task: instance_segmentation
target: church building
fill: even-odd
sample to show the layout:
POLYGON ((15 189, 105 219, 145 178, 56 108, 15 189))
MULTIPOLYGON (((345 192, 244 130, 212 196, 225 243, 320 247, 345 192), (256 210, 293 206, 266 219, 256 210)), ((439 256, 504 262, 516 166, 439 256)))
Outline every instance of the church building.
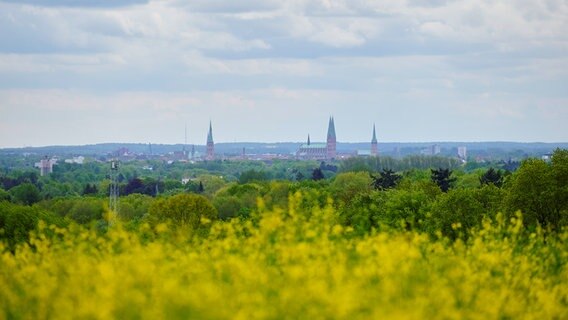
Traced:
POLYGON ((301 145, 296 153, 296 157, 299 159, 328 160, 334 159, 337 155, 336 148, 337 143, 336 139, 336 135, 334 122, 334 118, 330 116, 327 135, 327 143, 311 143, 309 135, 308 134, 308 139, 306 144, 301 145))

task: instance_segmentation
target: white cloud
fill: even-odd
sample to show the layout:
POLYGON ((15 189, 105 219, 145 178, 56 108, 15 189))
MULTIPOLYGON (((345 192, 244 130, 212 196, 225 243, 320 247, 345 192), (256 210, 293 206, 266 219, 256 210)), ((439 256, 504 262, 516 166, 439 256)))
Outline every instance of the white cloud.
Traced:
MULTIPOLYGON (((70 1, 51 1, 46 5, 30 0, 24 4, 0 2, 0 109, 3 114, 2 126, 29 118, 29 114, 41 113, 45 121, 36 123, 53 129, 62 123, 59 119, 73 116, 83 125, 91 125, 85 118, 102 119, 105 113, 118 115, 133 133, 123 139, 137 139, 145 135, 139 127, 154 121, 165 123, 187 117, 206 124, 209 117, 229 128, 222 118, 239 119, 251 128, 257 125, 272 132, 274 138, 293 139, 269 130, 283 119, 296 124, 287 114, 301 114, 316 118, 334 113, 344 117, 343 124, 354 132, 351 139, 357 139, 359 127, 350 124, 387 114, 404 119, 416 129, 396 133, 401 124, 383 124, 393 140, 417 136, 424 121, 438 121, 432 114, 447 112, 447 122, 459 122, 462 117, 480 115, 493 119, 502 132, 532 121, 542 130, 523 134, 563 137, 558 121, 568 121, 563 110, 568 95, 565 84, 568 80, 568 2, 560 0, 534 1, 373 1, 356 0, 230 1, 123 1, 121 6, 104 5, 93 7, 69 5, 70 1), (535 109, 549 115, 540 117, 535 109)), ((296 125, 303 138, 309 119, 296 125)), ((472 125, 470 135, 475 138, 481 127, 472 125)), ((252 139, 257 132, 251 129, 251 133, 241 137, 252 139)), ((154 132, 168 141, 169 133, 154 132)), ((220 137, 231 140, 227 133, 220 132, 220 137)), ((496 128, 484 128, 488 132, 498 132, 496 128)), ((437 131, 440 139, 448 132, 437 131)))

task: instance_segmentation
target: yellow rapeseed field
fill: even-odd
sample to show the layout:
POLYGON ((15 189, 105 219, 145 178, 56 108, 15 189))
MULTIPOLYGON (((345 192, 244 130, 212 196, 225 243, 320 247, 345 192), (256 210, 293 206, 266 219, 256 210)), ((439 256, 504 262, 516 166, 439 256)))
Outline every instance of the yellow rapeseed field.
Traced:
POLYGON ((142 226, 136 231, 126 230, 118 223, 104 233, 74 225, 64 229, 43 225, 28 245, 21 245, 13 253, 0 243, 0 319, 162 319, 166 318, 195 319, 377 319, 568 319, 567 232, 547 236, 540 229, 531 234, 523 230, 521 219, 489 221, 466 241, 432 240, 426 235, 410 232, 375 232, 362 237, 336 223, 336 214, 330 206, 323 208, 299 209, 300 195, 291 196, 289 209, 260 209, 260 213, 247 221, 234 220, 227 222, 202 220, 203 229, 195 233, 163 224, 142 226))

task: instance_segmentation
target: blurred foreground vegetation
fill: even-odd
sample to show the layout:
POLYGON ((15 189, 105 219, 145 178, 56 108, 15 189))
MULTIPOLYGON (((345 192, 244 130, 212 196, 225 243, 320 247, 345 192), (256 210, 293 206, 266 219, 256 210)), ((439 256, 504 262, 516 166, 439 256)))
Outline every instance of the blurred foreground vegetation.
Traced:
MULTIPOLYGON (((83 194, 48 196, 46 186, 65 185, 56 175, 66 176, 69 172, 54 173, 55 177, 35 177, 29 172, 7 172, 1 179, 14 185, 0 191, 0 318, 371 318, 380 317, 427 318, 504 318, 563 319, 568 317, 567 225, 568 221, 568 150, 556 150, 550 162, 536 159, 526 159, 514 173, 495 166, 471 169, 452 165, 400 170, 376 164, 384 160, 374 159, 331 164, 306 162, 276 165, 273 171, 260 164, 218 164, 242 168, 242 172, 197 172, 186 185, 165 179, 133 175, 122 182, 119 216, 108 211, 103 170, 82 182, 83 194), (152 195, 151 189, 163 182, 164 191, 152 195), (288 179, 275 178, 275 172, 287 173, 288 179)), ((176 165, 172 170, 197 170, 189 165, 176 165)))

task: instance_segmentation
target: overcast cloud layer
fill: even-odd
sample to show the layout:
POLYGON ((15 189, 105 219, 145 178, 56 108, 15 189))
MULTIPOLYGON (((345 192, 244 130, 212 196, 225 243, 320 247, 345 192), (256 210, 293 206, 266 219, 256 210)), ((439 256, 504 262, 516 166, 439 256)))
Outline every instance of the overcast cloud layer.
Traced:
POLYGON ((181 143, 187 122, 189 143, 204 144, 209 120, 213 122, 215 142, 252 141, 303 141, 309 133, 313 140, 324 140, 328 117, 334 114, 339 142, 370 141, 372 125, 376 122, 379 141, 568 141, 568 1, 558 0, 528 1, 454 1, 448 0, 352 1, 295 1, 125 0, 107 1, 53 0, 0 1, 0 147, 125 142, 181 143))

